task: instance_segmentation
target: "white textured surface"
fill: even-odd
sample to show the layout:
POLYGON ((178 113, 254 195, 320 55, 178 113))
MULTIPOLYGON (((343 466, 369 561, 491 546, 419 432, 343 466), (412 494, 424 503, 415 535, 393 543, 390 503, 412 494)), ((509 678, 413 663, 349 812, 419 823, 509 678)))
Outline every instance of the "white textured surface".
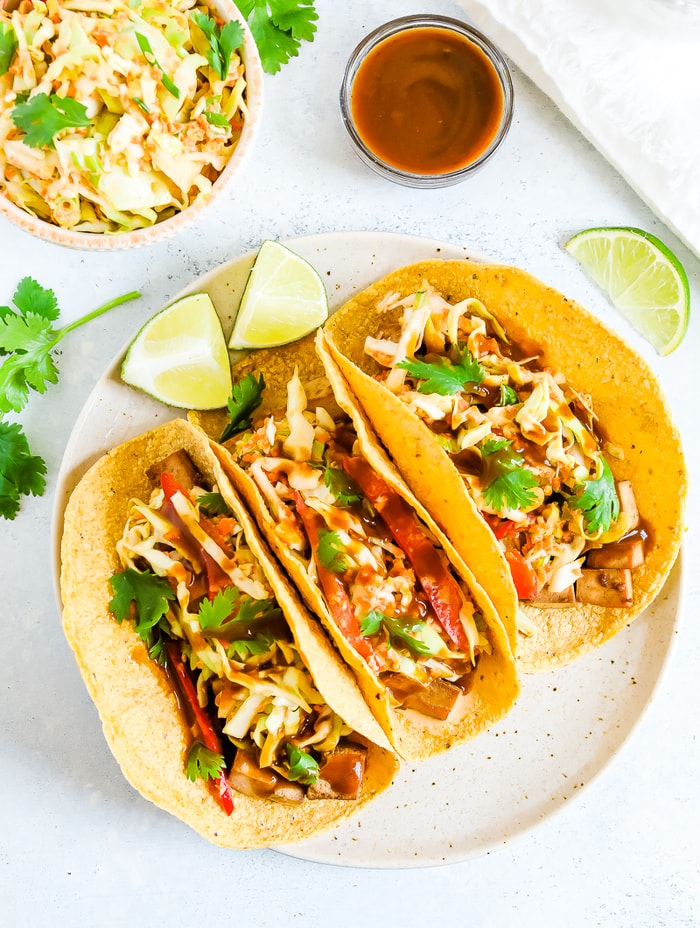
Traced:
MULTIPOLYGON (((23 418, 36 452, 46 456, 52 478, 47 496, 27 502, 15 523, 0 523, 0 560, 4 602, 0 729, 0 898, 4 922, 36 926, 191 925, 214 919, 246 928, 305 924, 416 926, 426 925, 525 926, 683 926, 700 924, 700 798, 697 788, 700 687, 698 683, 700 584, 693 566, 700 554, 697 490, 691 498, 686 554, 691 568, 685 608, 671 663, 640 726, 603 774, 539 828, 481 858, 436 869, 380 872, 314 865, 271 852, 226 853, 208 845, 132 793, 105 746, 95 713, 61 632, 51 588, 49 532, 53 490, 63 450, 82 402, 115 351, 148 316, 198 274, 270 236, 283 238, 338 229, 380 229, 447 239, 522 266, 581 301, 629 338, 657 369, 681 428, 695 485, 700 475, 694 376, 700 336, 695 316, 683 345, 669 359, 656 360, 560 248, 573 232, 594 224, 634 224, 659 234, 677 253, 688 270, 696 303, 700 284, 700 263, 533 84, 516 70, 516 118, 505 145, 495 160, 471 181, 446 191, 416 192, 388 184, 365 169, 347 147, 338 113, 337 94, 345 60, 359 38, 386 19, 416 11, 413 0, 351 0, 346 5, 317 0, 320 20, 318 39, 276 77, 266 79, 266 110, 255 154, 224 199, 180 238, 132 253, 84 255, 37 241, 0 219, 0 304, 8 301, 19 278, 29 273, 56 289, 67 322, 116 293, 142 288, 144 300, 119 309, 66 338, 60 358, 61 380, 44 397, 35 397, 23 418)), ((432 11, 460 16, 459 4, 437 0, 432 11)))
POLYGON ((460 0, 466 12, 559 107, 620 172, 647 203, 700 255, 700 248, 700 58, 700 8, 656 0, 548 0, 534 5, 530 0, 460 0))

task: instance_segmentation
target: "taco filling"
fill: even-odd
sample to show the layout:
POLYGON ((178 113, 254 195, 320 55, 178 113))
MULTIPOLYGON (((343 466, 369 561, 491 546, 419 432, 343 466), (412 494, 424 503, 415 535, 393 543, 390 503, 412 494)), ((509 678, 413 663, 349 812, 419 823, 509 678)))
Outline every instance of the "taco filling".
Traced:
POLYGON ((225 442, 226 450, 255 483, 271 515, 277 540, 300 561, 303 571, 324 596, 332 621, 349 647, 385 688, 394 709, 411 709, 430 719, 447 720, 459 697, 469 691, 481 653, 492 652, 485 623, 466 586, 409 504, 368 462, 360 450, 353 423, 346 416, 333 418, 325 407, 307 410, 306 396, 296 373, 289 385, 286 415, 272 415, 225 442))
POLYGON ((176 452, 150 470, 149 477, 158 482, 147 502, 133 499, 117 552, 124 569, 110 578, 115 596, 109 605, 117 621, 132 620, 151 658, 165 667, 192 738, 185 762, 189 779, 204 778, 228 815, 234 808, 233 792, 288 802, 310 799, 356 799, 360 795, 367 748, 353 739, 353 730, 329 707, 317 689, 269 583, 238 522, 219 493, 207 489, 185 451, 176 452))
POLYGON ((615 482, 608 460, 623 454, 602 435, 589 399, 571 388, 561 374, 539 364, 537 356, 524 356, 481 301, 470 297, 452 305, 426 283, 422 289, 407 296, 387 292, 376 311, 403 311, 402 329, 397 339, 367 337, 363 350, 383 368, 376 377, 432 431, 461 474, 478 509, 491 527, 506 558, 519 599, 539 604, 587 603, 609 607, 628 607, 633 603, 632 571, 644 562, 648 533, 639 515, 630 481, 615 482))

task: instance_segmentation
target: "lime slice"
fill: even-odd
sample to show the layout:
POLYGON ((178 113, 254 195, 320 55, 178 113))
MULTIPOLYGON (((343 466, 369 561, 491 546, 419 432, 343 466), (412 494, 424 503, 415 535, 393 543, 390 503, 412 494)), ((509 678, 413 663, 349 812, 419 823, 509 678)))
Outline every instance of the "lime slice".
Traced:
POLYGON ((225 407, 232 389, 230 361, 219 317, 208 294, 200 293, 184 297, 157 314, 142 327, 129 348, 121 368, 121 377, 128 384, 144 391, 166 404, 177 407, 202 410, 225 407))
POLYGON ((229 346, 233 349, 274 347, 295 341, 324 323, 328 314, 328 300, 324 284, 317 271, 304 259, 277 241, 267 240, 261 245, 246 285, 236 318, 229 346))
POLYGON ((564 247, 576 259, 638 332, 662 355, 668 355, 681 343, 687 329, 690 307, 690 296, 687 276, 680 262, 664 243, 648 232, 630 227, 591 228, 581 232, 569 240, 564 247))

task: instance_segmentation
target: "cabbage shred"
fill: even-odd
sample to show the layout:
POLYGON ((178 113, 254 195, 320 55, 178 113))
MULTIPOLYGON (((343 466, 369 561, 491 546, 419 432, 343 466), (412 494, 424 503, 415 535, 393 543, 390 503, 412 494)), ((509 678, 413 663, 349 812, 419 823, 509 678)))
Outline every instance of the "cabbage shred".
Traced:
POLYGON ((27 212, 64 228, 95 233, 117 233, 148 227, 177 213, 208 194, 237 147, 246 117, 246 75, 240 53, 244 32, 236 21, 223 25, 206 6, 193 1, 133 0, 24 0, 13 13, 0 9, 0 193, 27 212), (54 112, 63 110, 62 100, 74 101, 86 113, 88 125, 59 127, 48 139, 29 131, 20 114, 50 101, 54 112))

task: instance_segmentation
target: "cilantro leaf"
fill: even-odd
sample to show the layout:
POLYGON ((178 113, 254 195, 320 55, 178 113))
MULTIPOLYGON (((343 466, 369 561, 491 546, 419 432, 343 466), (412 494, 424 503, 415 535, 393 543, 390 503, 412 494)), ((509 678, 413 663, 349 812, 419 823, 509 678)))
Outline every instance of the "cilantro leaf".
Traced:
POLYGON ((512 443, 504 439, 487 441, 480 447, 483 463, 482 481, 484 498, 489 506, 497 512, 523 508, 532 505, 538 497, 531 491, 539 485, 535 474, 525 466, 522 456, 512 449, 512 443))
POLYGON ((198 621, 203 632, 217 636, 224 636, 235 627, 248 627, 255 621, 271 619, 280 613, 279 607, 274 599, 265 599, 259 600, 241 592, 238 588, 231 586, 218 591, 213 600, 203 600, 198 611, 198 621))
POLYGON ((250 657, 254 657, 266 653, 271 650, 274 644, 274 638, 261 634, 257 634, 251 638, 239 639, 231 642, 227 648, 227 655, 229 658, 243 662, 250 657))
POLYGON ((356 502, 362 500, 362 494, 358 486, 344 470, 338 467, 331 467, 329 466, 325 468, 323 477, 325 485, 334 496, 336 504, 342 507, 347 507, 356 502))
POLYGON ((135 620, 135 629, 140 638, 150 647, 153 643, 153 630, 168 611, 170 601, 175 600, 175 594, 166 578, 157 576, 151 572, 140 572, 128 567, 124 572, 114 574, 109 580, 115 595, 109 603, 109 608, 118 623, 131 618, 131 603, 135 604, 136 613, 135 620))
POLYGON ((311 755, 304 751, 297 748, 291 744, 287 742, 286 749, 289 760, 289 764, 288 775, 290 780, 298 782, 304 785, 312 785, 317 781, 319 774, 319 764, 311 755))
POLYGON ((13 28, 10 24, 0 23, 0 76, 6 74, 9 69, 18 46, 16 34, 13 28))
MULTIPOLYGON (((19 282, 13 297, 14 308, 0 305, 0 421, 4 414, 11 411, 20 412, 28 401, 30 390, 43 394, 49 385, 58 381, 58 371, 51 352, 68 333, 109 310, 140 295, 133 291, 108 302, 66 326, 54 329, 51 324, 60 315, 55 295, 52 290, 44 288, 32 277, 25 277, 19 282)), ((16 515, 20 496, 30 493, 40 495, 44 492, 46 467, 42 459, 31 455, 26 440, 19 425, 9 426, 0 422, 2 437, 0 444, 0 517, 13 519, 16 515)))
POLYGON ((435 362, 428 362, 417 360, 405 360, 398 363, 397 367, 407 370, 412 377, 419 381, 424 381, 418 385, 418 392, 427 394, 434 393, 441 395, 453 395, 467 391, 469 386, 477 386, 483 381, 485 374, 483 367, 466 349, 455 364, 451 363, 448 359, 441 357, 435 362))
POLYGON ((68 128, 77 128, 91 126, 86 107, 78 101, 68 97, 62 97, 56 94, 39 93, 31 97, 26 101, 15 106, 11 111, 10 116, 16 127, 22 130, 25 134, 22 140, 26 145, 36 148, 55 148, 54 137, 59 131, 68 128))
POLYGON ((19 510, 20 497, 29 494, 36 496, 43 494, 45 487, 46 464, 41 457, 32 455, 26 438, 19 423, 0 422, 0 516, 7 519, 14 519, 19 510))
POLYGON ((313 41, 316 31, 316 23, 318 19, 313 0, 235 0, 236 4, 248 23, 258 48, 264 70, 270 74, 274 74, 293 57, 297 56, 302 40, 313 41))
POLYGON ((440 650, 442 643, 438 637, 432 636, 432 641, 423 640, 422 636, 428 629, 427 623, 410 617, 397 618, 388 616, 380 610, 372 610, 361 620, 360 627, 362 636, 367 637, 378 633, 382 625, 384 625, 392 642, 397 639, 417 654, 421 656, 432 656, 440 650))
POLYGON ((339 534, 337 531, 321 528, 318 535, 318 546, 316 551, 316 555, 319 562, 324 568, 335 573, 342 573, 348 569, 349 563, 339 534))
POLYGON ((607 531, 612 523, 618 520, 620 513, 620 504, 616 489, 614 477, 605 458, 601 454, 598 459, 597 476, 584 482, 575 495, 568 498, 568 503, 571 508, 581 510, 583 514, 586 531, 592 534, 602 531, 607 531))
POLYGON ((230 420, 223 432, 219 440, 222 444, 237 433, 251 427, 250 415, 262 403, 262 393, 266 386, 263 373, 256 379, 255 375, 251 372, 233 385, 232 394, 228 401, 227 406, 230 420))
POLYGON ((518 403, 518 397, 516 392, 513 388, 506 384, 501 384, 500 387, 499 400, 497 405, 500 406, 514 405, 518 403))
POLYGON ((31 313, 52 321, 58 319, 59 311, 57 300, 53 290, 42 287, 34 278, 26 276, 18 284, 13 297, 13 302, 22 315, 27 315, 31 313))
POLYGON ((222 495, 217 492, 209 492, 201 494, 197 497, 197 501, 200 511, 209 517, 219 515, 223 515, 229 512, 228 506, 222 495))
POLYGON ((44 394, 49 383, 57 383, 58 372, 50 352, 56 342, 56 334, 46 319, 31 312, 24 316, 10 311, 0 322, 0 347, 8 355, 0 367, 0 412, 21 411, 27 401, 29 388, 44 394))
MULTIPOLYGON (((221 80, 225 80, 229 70, 231 54, 243 44, 243 31, 240 23, 235 20, 230 20, 221 28, 212 17, 202 11, 194 11, 190 14, 191 18, 207 38, 210 46, 206 54, 207 59, 212 68, 221 80)), ((213 116, 218 114, 209 114, 213 116)))
POLYGON ((219 776, 224 768, 225 764, 223 755, 214 752, 209 749, 200 741, 195 741, 189 749, 186 762, 186 770, 188 779, 194 781, 199 778, 206 780, 215 779, 219 776))
POLYGON ((202 631, 210 631, 218 629, 225 623, 233 611, 239 594, 237 589, 232 586, 218 591, 213 600, 204 599, 199 607, 198 620, 202 631))

